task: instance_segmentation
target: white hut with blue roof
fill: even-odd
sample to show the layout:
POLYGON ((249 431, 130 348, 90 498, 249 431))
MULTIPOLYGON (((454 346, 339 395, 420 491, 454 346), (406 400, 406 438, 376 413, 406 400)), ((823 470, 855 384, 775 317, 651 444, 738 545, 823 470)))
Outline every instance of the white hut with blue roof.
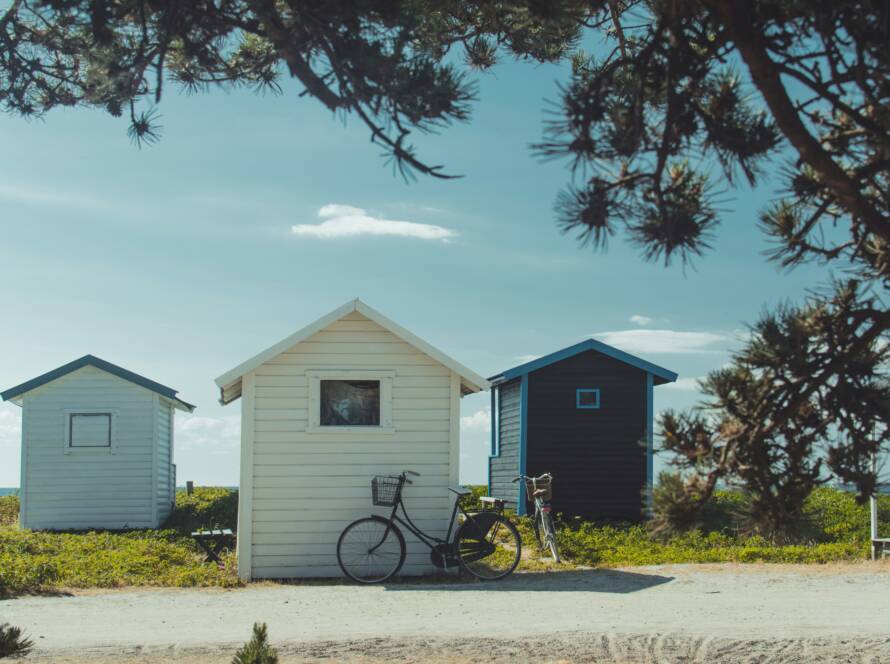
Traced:
POLYGON ((195 407, 179 398, 175 390, 89 354, 72 362, 5 391, 0 397, 22 407, 21 501, 20 526, 27 529, 93 529, 156 528, 168 518, 175 499, 175 467, 173 463, 173 427, 175 410, 192 412, 195 407))

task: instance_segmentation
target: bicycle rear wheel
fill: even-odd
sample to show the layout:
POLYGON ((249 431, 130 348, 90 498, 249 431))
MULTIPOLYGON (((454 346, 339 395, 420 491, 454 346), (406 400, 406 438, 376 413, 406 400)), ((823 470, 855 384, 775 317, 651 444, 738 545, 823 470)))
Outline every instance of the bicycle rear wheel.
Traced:
POLYGON ((399 571, 404 562, 406 554, 406 544, 402 534, 395 524, 378 517, 367 517, 356 521, 347 526, 340 535, 337 546, 337 560, 344 574, 355 581, 368 584, 386 581, 399 571))
POLYGON ((472 575, 483 580, 495 580, 503 578, 513 572, 519 563, 521 555, 521 538, 515 526, 501 515, 483 512, 469 517, 460 527, 455 537, 455 549, 461 566, 472 575))

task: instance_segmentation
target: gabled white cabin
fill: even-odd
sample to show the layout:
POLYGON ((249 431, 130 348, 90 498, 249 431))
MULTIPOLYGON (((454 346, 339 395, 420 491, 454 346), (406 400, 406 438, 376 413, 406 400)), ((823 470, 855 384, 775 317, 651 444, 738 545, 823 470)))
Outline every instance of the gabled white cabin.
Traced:
MULTIPOLYGON (((372 508, 370 481, 377 474, 395 474, 409 468, 422 474, 404 494, 410 515, 422 529, 442 537, 447 530, 452 504, 448 486, 458 484, 460 399, 463 395, 487 389, 487 381, 357 299, 353 300, 217 378, 223 404, 241 398, 242 423, 238 539, 239 575, 243 578, 328 577, 341 575, 336 559, 336 541, 343 528, 354 520, 385 508, 372 508)), ((403 574, 422 574, 433 570, 428 549, 410 539, 403 574)))
POLYGON ((20 524, 23 529, 87 529, 158 528, 168 517, 175 499, 175 467, 173 463, 173 436, 174 410, 193 411, 194 407, 178 398, 177 391, 91 355, 86 356, 1 393, 2 398, 22 407, 21 501, 20 524))

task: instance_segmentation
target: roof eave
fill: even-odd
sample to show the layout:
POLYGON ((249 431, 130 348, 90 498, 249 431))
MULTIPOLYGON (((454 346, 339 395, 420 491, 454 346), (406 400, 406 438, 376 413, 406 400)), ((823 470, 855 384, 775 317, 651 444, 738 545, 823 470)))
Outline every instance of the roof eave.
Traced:
POLYGON ((653 375, 655 385, 677 381, 678 374, 669 370, 637 357, 595 339, 587 339, 581 342, 504 371, 497 375, 489 378, 491 384, 496 385, 529 373, 574 356, 589 350, 593 350, 653 375))
POLYGON ((488 381, 480 375, 440 351, 360 300, 356 298, 289 336, 216 378, 215 383, 220 390, 220 403, 224 405, 236 400, 240 394, 226 401, 225 389, 237 384, 243 376, 262 364, 329 326, 350 313, 356 311, 376 323, 407 343, 415 347, 458 375, 469 393, 485 391, 490 388, 488 381))

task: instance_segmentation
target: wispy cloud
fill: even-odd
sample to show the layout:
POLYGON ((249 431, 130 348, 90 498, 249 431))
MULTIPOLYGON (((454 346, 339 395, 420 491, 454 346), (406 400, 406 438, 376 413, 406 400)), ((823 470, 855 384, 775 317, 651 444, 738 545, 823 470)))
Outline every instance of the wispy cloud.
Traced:
POLYGON ((659 389, 666 389, 682 391, 700 391, 699 385, 698 383, 706 377, 703 376, 701 377, 688 377, 680 378, 676 381, 672 383, 667 383, 659 389))
POLYGON ((646 327, 650 325, 654 322, 654 319, 644 315, 637 314, 630 316, 629 321, 641 327, 646 327))
POLYGON ((461 433, 467 432, 486 433, 490 432, 490 408, 484 408, 471 415, 461 417, 461 433))
POLYGON ((737 340, 738 336, 732 333, 718 332, 683 331, 659 329, 632 329, 595 333, 594 337, 628 352, 649 353, 684 354, 697 353, 701 354, 724 353, 728 351, 731 344, 737 340))
POLYGON ((532 361, 537 359, 542 356, 531 354, 524 355, 515 356, 515 360, 520 364, 524 364, 532 361))
POLYGON ((318 209, 317 216, 324 221, 314 224, 300 224, 292 226, 292 233, 298 236, 328 239, 354 237, 366 235, 375 236, 394 236, 446 242, 451 241, 459 235, 456 231, 440 226, 409 221, 394 220, 372 215, 363 209, 341 204, 328 204, 318 209))
POLYGON ((217 418, 209 417, 194 416, 186 418, 176 417, 175 427, 176 447, 182 449, 202 448, 210 452, 229 450, 239 447, 241 430, 240 416, 228 416, 217 418))
POLYGON ((0 184, 0 200, 41 206, 75 208, 94 211, 106 210, 112 207, 112 202, 102 198, 80 193, 60 190, 55 188, 18 184, 0 184))

